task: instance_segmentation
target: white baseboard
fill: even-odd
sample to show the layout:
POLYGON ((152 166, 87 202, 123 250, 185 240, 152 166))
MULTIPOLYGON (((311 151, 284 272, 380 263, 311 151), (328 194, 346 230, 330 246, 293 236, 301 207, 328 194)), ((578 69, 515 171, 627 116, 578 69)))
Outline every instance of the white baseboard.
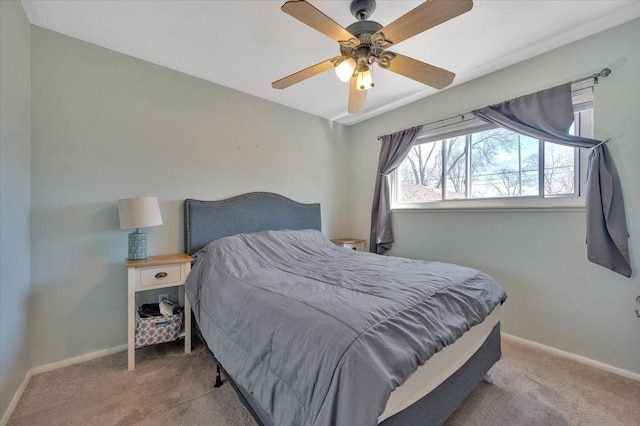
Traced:
POLYGON ((555 348, 539 343, 506 333, 501 332, 501 336, 508 340, 514 341, 530 347, 536 348, 549 353, 568 359, 593 367, 631 379, 638 381, 640 381, 640 374, 617 367, 576 354, 555 348))
POLYGON ((14 395, 9 405, 5 411, 0 421, 0 426, 5 426, 8 422, 12 414, 23 394, 32 376, 32 370, 28 370, 20 386, 14 395))
POLYGON ((40 374, 51 371, 68 366, 91 360, 127 350, 127 344, 123 344, 115 347, 109 348, 86 354, 75 357, 44 365, 33 367, 31 371, 33 375, 40 374))

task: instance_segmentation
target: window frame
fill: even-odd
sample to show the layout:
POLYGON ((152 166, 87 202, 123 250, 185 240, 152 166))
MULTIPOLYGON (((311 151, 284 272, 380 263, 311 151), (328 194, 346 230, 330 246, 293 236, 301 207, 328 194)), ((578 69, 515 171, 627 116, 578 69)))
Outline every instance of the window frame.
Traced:
MULTIPOLYGON (((484 211, 497 210, 572 210, 585 208, 585 198, 587 162, 590 148, 575 148, 575 181, 574 186, 576 190, 573 194, 544 196, 544 160, 545 142, 539 139, 539 177, 541 184, 542 194, 534 196, 501 197, 489 198, 472 198, 417 202, 413 203, 398 202, 399 186, 399 166, 389 177, 391 193, 391 211, 459 211, 480 210, 484 211)), ((499 127, 485 122, 475 117, 468 117, 462 116, 462 120, 453 118, 454 123, 442 125, 422 130, 414 145, 424 144, 458 136, 470 134, 499 127)), ((594 133, 593 90, 591 86, 573 92, 573 99, 575 123, 579 135, 592 138, 594 133)), ((468 197, 470 189, 468 182, 471 178, 469 171, 469 165, 472 155, 466 155, 467 176, 467 187, 466 192, 468 197)), ((446 196, 446 179, 443 175, 442 195, 446 196)), ((446 167, 442 167, 442 173, 445 173, 446 167)))

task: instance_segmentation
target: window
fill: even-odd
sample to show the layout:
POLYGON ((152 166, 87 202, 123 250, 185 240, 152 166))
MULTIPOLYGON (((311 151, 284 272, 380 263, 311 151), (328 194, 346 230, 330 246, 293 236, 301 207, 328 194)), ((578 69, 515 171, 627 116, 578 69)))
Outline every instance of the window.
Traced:
MULTIPOLYGON (((581 192, 585 182, 587 150, 552 143, 519 134, 503 128, 488 124, 475 117, 458 123, 422 132, 411 151, 397 170, 392 175, 393 209, 412 208, 511 208, 542 207, 584 207, 584 201, 581 192)), ((573 134, 591 137, 593 132, 592 90, 588 88, 574 93, 575 120, 571 130, 573 134)))

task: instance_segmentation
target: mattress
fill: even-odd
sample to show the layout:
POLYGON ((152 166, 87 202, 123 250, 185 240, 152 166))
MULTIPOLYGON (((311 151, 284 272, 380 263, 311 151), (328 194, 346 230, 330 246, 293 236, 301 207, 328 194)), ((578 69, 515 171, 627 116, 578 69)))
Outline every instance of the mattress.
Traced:
POLYGON ((462 366, 480 347, 500 320, 501 305, 497 305, 486 319, 470 329, 454 343, 444 348, 434 355, 400 386, 391 393, 384 410, 378 419, 379 423, 410 406, 425 396, 438 386, 462 366))

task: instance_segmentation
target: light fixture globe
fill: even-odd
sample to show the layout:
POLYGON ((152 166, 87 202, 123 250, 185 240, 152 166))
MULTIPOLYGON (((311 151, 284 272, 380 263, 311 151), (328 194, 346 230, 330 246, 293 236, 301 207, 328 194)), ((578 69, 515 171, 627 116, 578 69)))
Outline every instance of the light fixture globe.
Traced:
POLYGON ((367 69, 363 71, 358 73, 357 78, 357 90, 368 90, 374 87, 374 83, 372 77, 371 71, 367 67, 367 69))
POLYGON ((356 63, 353 58, 349 58, 336 65, 335 70, 336 74, 340 80, 344 82, 348 82, 351 78, 356 67, 356 63))

